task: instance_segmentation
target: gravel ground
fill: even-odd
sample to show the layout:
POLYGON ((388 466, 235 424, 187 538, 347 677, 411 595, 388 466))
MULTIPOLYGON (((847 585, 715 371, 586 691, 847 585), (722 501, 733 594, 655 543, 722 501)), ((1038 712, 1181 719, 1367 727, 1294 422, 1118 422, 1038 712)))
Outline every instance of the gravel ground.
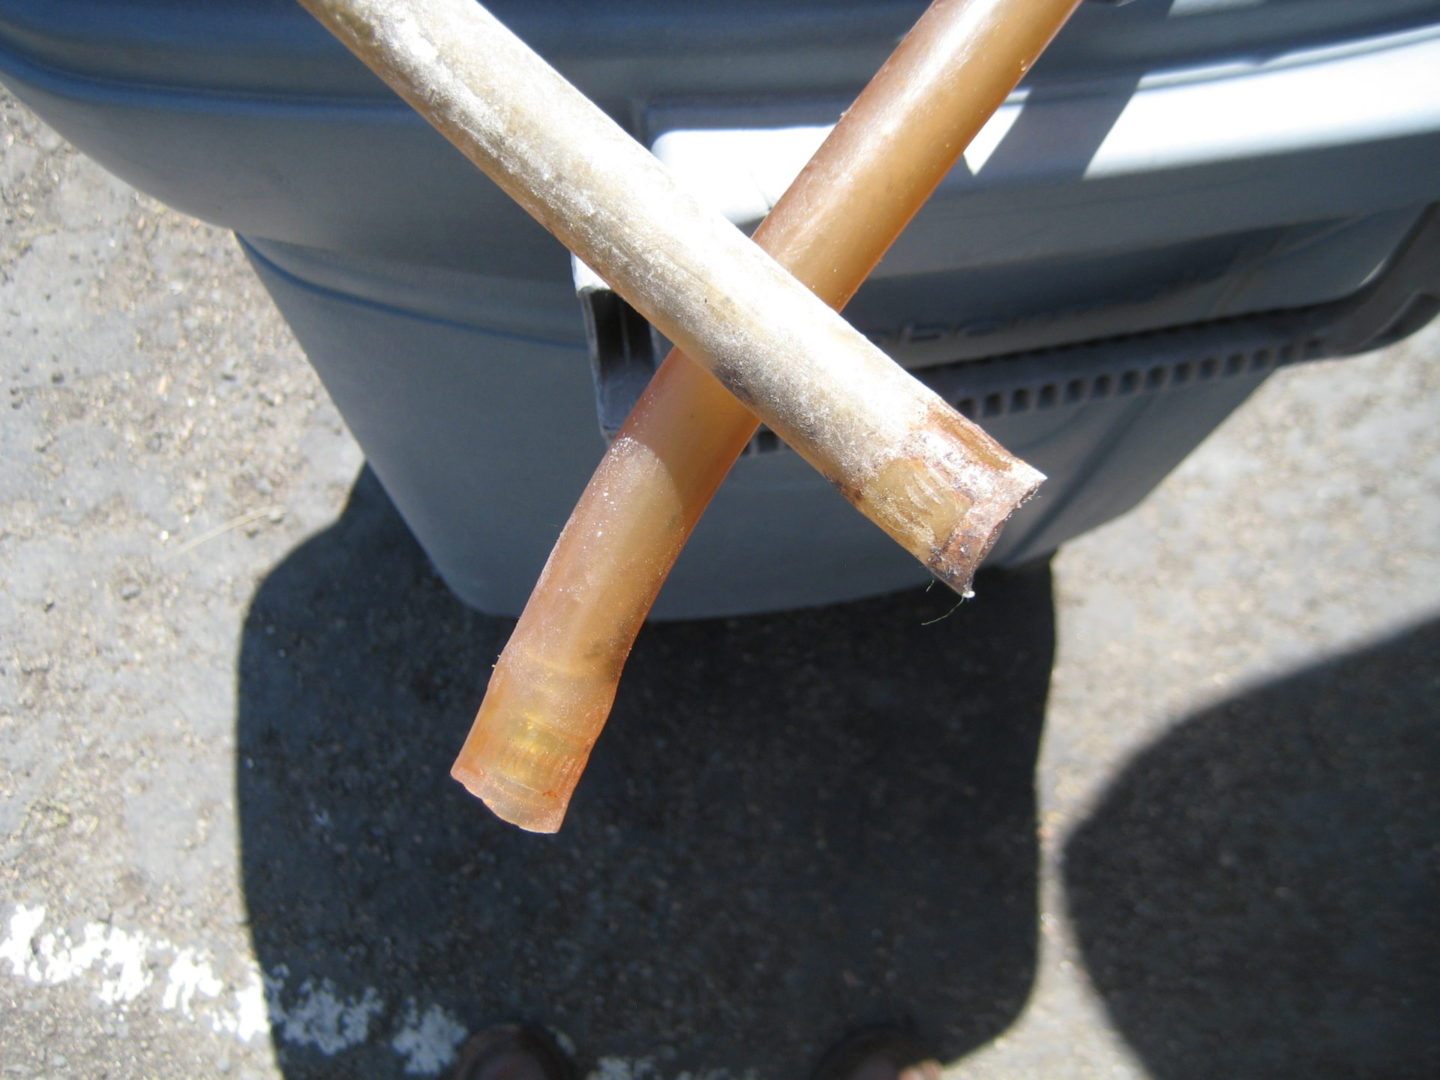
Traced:
POLYGON ((148 1078, 438 1075, 467 1027, 517 1015, 553 1023, 600 1080, 800 1076, 826 1044, 854 1024, 904 1017, 936 1043, 952 1080, 1021 1077, 1437 1076, 1440 1066, 1440 713, 1440 331, 1381 353, 1280 372, 1136 511, 1065 548, 1050 565, 987 575, 977 600, 944 619, 946 597, 923 591, 814 611, 648 627, 566 832, 546 840, 499 827, 443 776, 508 624, 463 608, 438 584, 229 235, 168 212, 83 160, 9 98, 1 98, 0 367, 5 402, 0 549, 0 1071, 6 1076, 148 1078))

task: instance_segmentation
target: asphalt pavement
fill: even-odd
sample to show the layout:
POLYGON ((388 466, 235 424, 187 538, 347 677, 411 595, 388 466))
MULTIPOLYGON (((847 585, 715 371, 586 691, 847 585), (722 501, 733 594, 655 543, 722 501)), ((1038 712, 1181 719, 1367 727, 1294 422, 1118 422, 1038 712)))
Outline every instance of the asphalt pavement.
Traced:
POLYGON ((1015 1078, 1428 1077, 1440 1075, 1440 333, 1435 327, 1384 353, 1281 370, 1137 509, 1035 566, 983 575, 976 599, 955 610, 938 588, 780 615, 650 625, 641 636, 612 721, 560 836, 538 838, 501 826, 445 776, 510 622, 459 605, 425 562, 230 235, 170 212, 97 169, 8 97, 0 98, 0 401, 0 642, 0 1076, 157 1079, 439 1076, 467 1029, 516 1016, 551 1024, 597 1080, 797 1079, 848 1028, 904 1020, 933 1042, 951 1080, 1015 1078))

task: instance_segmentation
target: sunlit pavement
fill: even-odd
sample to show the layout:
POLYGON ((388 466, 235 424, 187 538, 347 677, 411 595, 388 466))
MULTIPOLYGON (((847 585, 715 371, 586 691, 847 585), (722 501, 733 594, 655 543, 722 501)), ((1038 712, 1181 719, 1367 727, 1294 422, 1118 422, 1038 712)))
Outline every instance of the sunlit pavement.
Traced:
POLYGON ((938 590, 779 616, 654 626, 643 635, 614 718, 560 840, 535 839, 500 827, 444 776, 508 624, 461 608, 434 578, 230 237, 163 209, 87 163, 7 97, 0 146, 0 370, 5 398, 0 527, 0 1065, 7 1077, 438 1076, 467 1027, 519 1015, 555 1025, 587 1068, 607 1077, 795 1076, 850 1025, 907 1017, 935 1042, 953 1077, 1433 1076, 1440 1072, 1440 712, 1440 377, 1435 329, 1384 353, 1281 371, 1136 511, 1063 549, 1050 566, 982 578, 977 599, 955 611, 938 590))

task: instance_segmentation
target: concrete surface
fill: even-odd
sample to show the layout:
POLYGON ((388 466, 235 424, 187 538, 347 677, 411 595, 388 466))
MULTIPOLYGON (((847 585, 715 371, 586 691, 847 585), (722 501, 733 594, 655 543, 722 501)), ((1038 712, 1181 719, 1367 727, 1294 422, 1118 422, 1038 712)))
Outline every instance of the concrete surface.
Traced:
POLYGON ((1440 1073, 1440 382, 1436 329, 1386 353, 1281 372, 1133 513, 1064 549, 1051 566, 988 576, 970 605, 924 591, 808 612, 647 628, 567 830, 550 840, 502 828, 444 777, 508 624, 461 608, 435 580, 229 236, 172 214, 97 170, 6 97, 0 160, 0 374, 6 408, 0 456, 0 1076, 111 1078, 437 1076, 467 1027, 518 1015, 552 1023, 599 1078, 799 1077, 827 1043, 856 1023, 907 1018, 938 1046, 952 1080, 1028 1077, 1422 1077, 1440 1073))

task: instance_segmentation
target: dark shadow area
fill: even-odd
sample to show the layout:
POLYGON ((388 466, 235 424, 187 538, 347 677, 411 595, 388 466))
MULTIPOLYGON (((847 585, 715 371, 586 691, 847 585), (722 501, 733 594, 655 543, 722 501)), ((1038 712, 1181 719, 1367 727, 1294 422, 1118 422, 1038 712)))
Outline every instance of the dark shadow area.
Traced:
POLYGON ((1361 652, 1305 671, 1191 718, 1131 764, 1066 849, 1066 873, 1071 909, 1089 972, 1118 1027, 1158 1080, 1218 1078, 1433 1078, 1440 1075, 1440 711, 1437 707, 1440 620, 1361 652))
POLYGON ((501 824, 446 776, 510 623, 467 610, 446 591, 367 470, 339 522, 295 551, 261 585, 245 625, 240 674, 238 795, 246 895, 258 960, 275 983, 271 1011, 286 1077, 401 1077, 406 1062, 390 1040, 432 1004, 473 1026, 518 1016, 548 1023, 572 1038, 586 1068, 604 1056, 653 1059, 657 1075, 718 1067, 770 1077, 801 1077, 821 1051, 853 1024, 908 1018, 952 1060, 1005 1029, 1025 1002, 1034 976, 1037 861, 1033 775, 1052 659, 1054 630, 1048 566, 982 577, 978 599, 959 607, 943 589, 778 615, 651 626, 641 635, 613 716, 559 837, 537 837, 501 824), (368 1001, 363 1041, 336 1051, 302 1044, 324 1018, 321 1004, 368 1001))

